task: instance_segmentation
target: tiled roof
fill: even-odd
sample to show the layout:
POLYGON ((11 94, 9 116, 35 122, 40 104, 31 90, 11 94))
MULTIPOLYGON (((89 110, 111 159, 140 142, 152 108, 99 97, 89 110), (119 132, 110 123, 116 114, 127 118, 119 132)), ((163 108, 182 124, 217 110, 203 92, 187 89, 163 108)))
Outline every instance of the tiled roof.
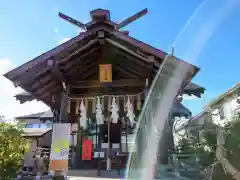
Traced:
POLYGON ((204 89, 203 87, 196 84, 192 82, 190 82, 185 88, 185 90, 192 90, 203 89, 204 91, 205 87, 204 89))
POLYGON ((191 111, 187 108, 181 103, 179 102, 175 102, 172 107, 171 112, 172 110, 172 115, 175 116, 187 116, 187 117, 191 115, 191 111))

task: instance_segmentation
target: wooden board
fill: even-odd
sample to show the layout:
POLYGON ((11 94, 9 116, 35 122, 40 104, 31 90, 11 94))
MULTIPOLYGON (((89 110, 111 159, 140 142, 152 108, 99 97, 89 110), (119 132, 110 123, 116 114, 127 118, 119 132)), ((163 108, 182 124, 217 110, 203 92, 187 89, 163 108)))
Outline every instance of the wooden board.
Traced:
POLYGON ((99 67, 99 81, 102 83, 111 83, 112 81, 112 64, 100 64, 99 67))

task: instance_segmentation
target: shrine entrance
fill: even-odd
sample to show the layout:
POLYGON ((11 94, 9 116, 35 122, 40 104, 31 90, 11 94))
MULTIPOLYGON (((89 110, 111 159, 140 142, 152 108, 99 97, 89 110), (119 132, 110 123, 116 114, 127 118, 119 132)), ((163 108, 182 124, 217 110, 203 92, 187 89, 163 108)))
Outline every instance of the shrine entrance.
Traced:
POLYGON ((133 140, 134 132, 137 122, 137 117, 140 112, 143 102, 142 98, 143 96, 142 92, 137 94, 125 95, 105 95, 101 97, 88 97, 84 99, 75 99, 79 105, 78 111, 80 124, 79 128, 74 135, 75 135, 77 139, 71 159, 72 159, 74 169, 112 169, 124 169, 126 164, 130 150, 134 143, 133 140))

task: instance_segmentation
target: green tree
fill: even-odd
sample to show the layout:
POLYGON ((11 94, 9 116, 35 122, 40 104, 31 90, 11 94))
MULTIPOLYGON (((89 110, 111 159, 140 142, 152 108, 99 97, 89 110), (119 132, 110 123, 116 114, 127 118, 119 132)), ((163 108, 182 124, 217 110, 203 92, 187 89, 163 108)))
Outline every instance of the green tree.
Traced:
POLYGON ((12 123, 9 123, 5 121, 1 121, 0 124, 0 179, 3 180, 9 180, 17 176, 17 172, 21 166, 22 161, 24 153, 28 150, 28 142, 24 135, 23 129, 19 128, 16 124, 12 123))
MULTIPOLYGON (((236 115, 224 126, 217 125, 212 123, 212 121, 208 121, 202 129, 201 141, 197 138, 184 138, 180 141, 179 148, 181 153, 191 153, 198 157, 199 163, 204 170, 208 169, 209 173, 210 179, 215 180, 240 180, 240 135, 239 137, 240 129, 240 116, 236 115)), ((193 128, 189 124, 188 128, 193 128)))

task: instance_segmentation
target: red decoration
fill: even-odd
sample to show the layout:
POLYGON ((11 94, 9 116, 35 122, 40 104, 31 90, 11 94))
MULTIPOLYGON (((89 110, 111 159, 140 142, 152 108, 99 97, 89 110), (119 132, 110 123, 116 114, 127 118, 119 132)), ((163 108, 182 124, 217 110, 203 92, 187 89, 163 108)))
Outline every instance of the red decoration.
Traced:
POLYGON ((92 155, 93 145, 92 140, 86 138, 86 139, 83 140, 82 147, 82 160, 92 160, 92 155))

